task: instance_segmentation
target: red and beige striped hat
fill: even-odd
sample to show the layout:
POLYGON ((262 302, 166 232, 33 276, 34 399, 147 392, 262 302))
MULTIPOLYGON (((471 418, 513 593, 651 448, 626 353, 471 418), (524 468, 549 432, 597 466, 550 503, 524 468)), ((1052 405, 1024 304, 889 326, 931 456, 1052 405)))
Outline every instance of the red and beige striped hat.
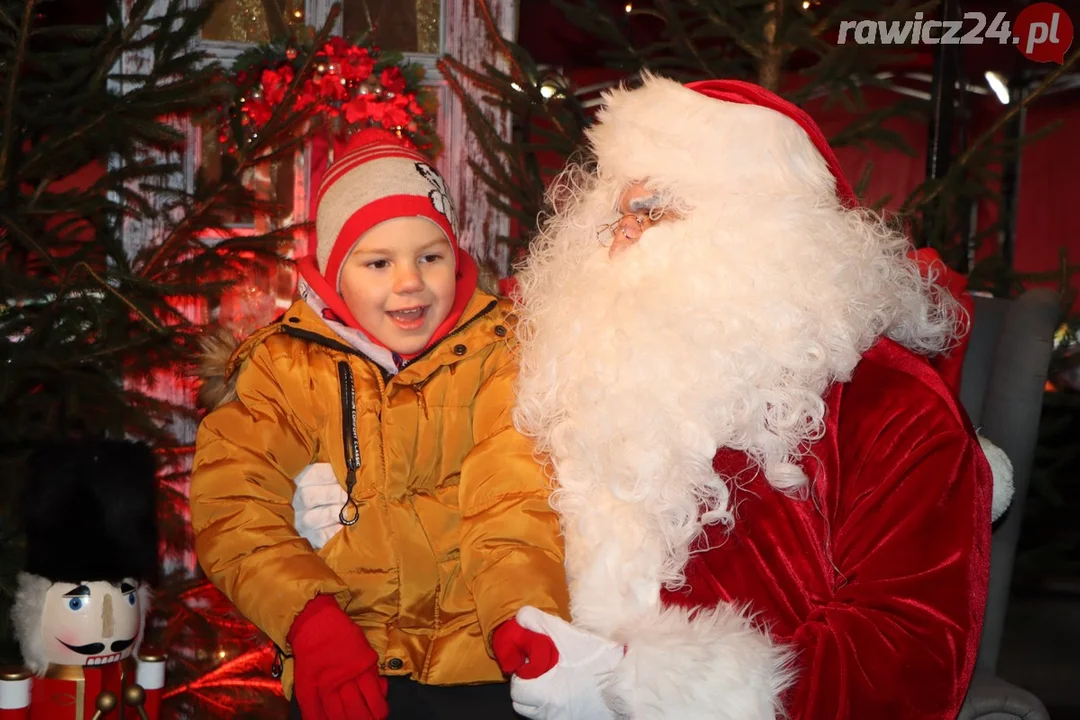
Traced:
POLYGON ((436 333, 439 337, 457 321, 476 288, 477 268, 471 258, 458 244, 456 214, 445 182, 427 158, 392 134, 380 129, 367 129, 353 137, 322 179, 314 203, 316 237, 314 252, 297 263, 302 278, 341 322, 352 328, 361 329, 340 294, 341 273, 344 262, 364 233, 382 222, 401 217, 420 217, 428 219, 441 229, 452 247, 456 271, 456 296, 448 318, 436 333))
POLYGON ((369 129, 358 134, 325 174, 316 197, 315 221, 317 241, 316 259, 320 273, 334 290, 338 291, 342 264, 363 234, 381 222, 400 217, 423 217, 434 223, 444 232, 457 255, 456 221, 454 209, 444 180, 421 153, 404 145, 396 136, 383 130, 369 129))

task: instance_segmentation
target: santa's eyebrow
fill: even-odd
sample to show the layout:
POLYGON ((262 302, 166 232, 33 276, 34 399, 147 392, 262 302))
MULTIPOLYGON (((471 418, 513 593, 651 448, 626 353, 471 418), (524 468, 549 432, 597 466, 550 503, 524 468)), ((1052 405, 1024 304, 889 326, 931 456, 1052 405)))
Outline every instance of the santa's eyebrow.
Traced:
POLYGON ((135 591, 136 587, 126 582, 121 582, 119 585, 120 593, 126 594, 135 591))
POLYGON ((660 203, 660 197, 654 193, 653 195, 635 198, 628 203, 628 209, 632 212, 637 212, 649 210, 656 208, 660 203))
POLYGON ((89 587, 83 584, 79 585, 63 595, 63 597, 89 597, 91 594, 89 587))

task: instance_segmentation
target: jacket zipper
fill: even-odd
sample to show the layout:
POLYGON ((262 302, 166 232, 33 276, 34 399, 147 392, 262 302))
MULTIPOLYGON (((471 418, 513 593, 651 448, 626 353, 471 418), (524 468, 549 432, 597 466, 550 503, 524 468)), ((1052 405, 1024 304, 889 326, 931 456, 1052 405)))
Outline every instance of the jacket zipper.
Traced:
MULTIPOLYGON (((351 493, 357 481, 356 473, 360 469, 361 461, 358 436, 356 428, 357 417, 356 410, 355 381, 352 370, 347 361, 338 361, 338 368, 341 397, 343 438, 347 471, 346 482, 347 500, 339 512, 339 520, 345 525, 356 524, 359 514, 359 505, 353 500, 351 493), (354 516, 347 522, 345 513, 351 504, 354 516)), ((315 333, 285 325, 284 333, 361 358, 381 369, 379 365, 366 355, 346 344, 335 342, 315 333)), ((499 304, 497 300, 491 302, 473 317, 407 363, 403 364, 401 370, 427 355, 446 340, 458 334, 492 311, 499 304)), ((275 654, 270 673, 274 679, 280 678, 283 672, 283 662, 289 656, 275 644, 275 654)))
POLYGON ((360 506, 351 496, 357 480, 357 472, 360 468, 361 458, 356 424, 357 420, 355 388, 354 376, 347 360, 338 361, 339 382, 341 393, 343 443, 347 471, 346 480, 347 501, 339 511, 339 519, 343 525, 350 526, 358 521, 360 506), (351 507, 351 514, 347 512, 351 507))

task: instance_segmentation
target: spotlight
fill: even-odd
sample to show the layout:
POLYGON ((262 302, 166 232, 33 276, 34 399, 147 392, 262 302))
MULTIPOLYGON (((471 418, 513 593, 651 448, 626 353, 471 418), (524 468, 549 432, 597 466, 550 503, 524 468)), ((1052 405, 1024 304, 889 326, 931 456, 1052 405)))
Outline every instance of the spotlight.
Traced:
POLYGON ((1010 104, 1010 94, 1006 83, 1003 77, 998 73, 994 71, 987 71, 984 76, 989 86, 1002 104, 1010 104))

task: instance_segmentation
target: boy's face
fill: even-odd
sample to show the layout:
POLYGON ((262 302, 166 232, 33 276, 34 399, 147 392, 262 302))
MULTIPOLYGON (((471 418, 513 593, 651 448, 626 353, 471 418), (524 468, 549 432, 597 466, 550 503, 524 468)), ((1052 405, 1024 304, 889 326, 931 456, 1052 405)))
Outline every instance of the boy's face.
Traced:
POLYGON ((364 234, 342 266, 340 286, 343 299, 356 321, 389 349, 403 355, 420 352, 449 313, 455 297, 455 266, 451 245, 440 228, 424 218, 403 217, 381 223, 364 234))

